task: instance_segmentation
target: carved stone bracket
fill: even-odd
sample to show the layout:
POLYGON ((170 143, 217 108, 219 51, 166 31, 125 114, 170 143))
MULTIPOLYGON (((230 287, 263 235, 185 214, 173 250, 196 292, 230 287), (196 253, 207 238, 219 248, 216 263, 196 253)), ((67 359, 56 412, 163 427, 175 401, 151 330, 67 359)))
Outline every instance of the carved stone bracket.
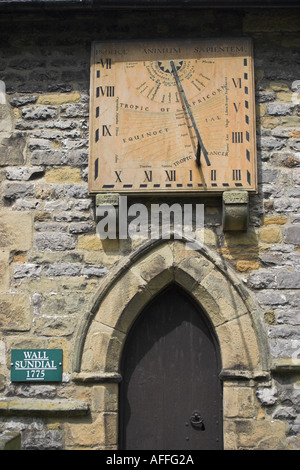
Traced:
POLYGON ((223 193, 223 231, 246 231, 248 227, 249 210, 248 212, 249 195, 247 191, 237 191, 233 190, 231 191, 227 191, 223 193))

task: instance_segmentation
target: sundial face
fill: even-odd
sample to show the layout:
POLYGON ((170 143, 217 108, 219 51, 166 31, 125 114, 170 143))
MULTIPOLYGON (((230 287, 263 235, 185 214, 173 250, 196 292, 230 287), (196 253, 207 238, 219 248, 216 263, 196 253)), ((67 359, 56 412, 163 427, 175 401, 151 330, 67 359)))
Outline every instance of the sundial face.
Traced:
POLYGON ((229 189, 242 189, 252 192, 256 192, 256 151, 252 47, 250 39, 235 39, 229 40, 208 40, 111 43, 94 43, 92 48, 91 75, 89 191, 93 193, 113 192, 131 194, 144 194, 220 193, 229 189))

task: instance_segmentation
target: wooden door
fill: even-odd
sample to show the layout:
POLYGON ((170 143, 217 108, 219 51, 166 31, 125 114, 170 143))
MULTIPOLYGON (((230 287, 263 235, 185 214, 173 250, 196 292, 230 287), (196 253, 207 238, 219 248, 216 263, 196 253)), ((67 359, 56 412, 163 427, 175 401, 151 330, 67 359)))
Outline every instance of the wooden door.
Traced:
POLYGON ((221 383, 218 377, 220 370, 219 352, 216 340, 204 314, 186 293, 175 285, 166 289, 147 306, 140 315, 129 333, 123 352, 121 370, 123 379, 120 388, 120 448, 128 450, 195 450, 222 449, 222 392, 221 383))

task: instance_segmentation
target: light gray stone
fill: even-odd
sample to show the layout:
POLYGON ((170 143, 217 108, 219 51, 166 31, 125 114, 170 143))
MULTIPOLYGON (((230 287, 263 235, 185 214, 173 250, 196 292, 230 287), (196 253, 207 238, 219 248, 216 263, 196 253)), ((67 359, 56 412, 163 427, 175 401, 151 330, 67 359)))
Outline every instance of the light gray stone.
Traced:
POLYGON ((277 314, 277 323, 279 324, 283 324, 299 326, 300 324, 300 309, 295 309, 287 308, 285 309, 280 309, 276 312, 277 314))
POLYGON ((289 140, 289 144, 291 148, 291 149, 295 150, 299 152, 300 150, 300 140, 298 139, 291 139, 289 140))
POLYGON ((68 226, 64 224, 58 223, 60 222, 36 222, 34 225, 35 230, 39 232, 67 232, 68 228, 68 226))
POLYGON ((292 197, 282 197, 274 201, 274 207, 277 212, 284 212, 288 211, 291 212, 296 211, 299 209, 300 205, 300 199, 299 199, 292 197))
POLYGON ((36 264, 25 263, 21 263, 19 264, 15 264, 14 269, 14 278, 33 277, 35 278, 40 276, 42 267, 36 264))
POLYGON ((263 183, 272 184, 276 182, 278 177, 278 170, 274 169, 271 169, 265 168, 260 172, 259 173, 259 178, 261 183, 263 183))
POLYGON ((282 420, 289 419, 294 419, 297 417, 297 413, 293 407, 282 407, 278 409, 277 409, 273 415, 273 418, 276 419, 284 419, 282 420))
POLYGON ((59 450, 63 448, 63 442, 62 435, 60 431, 53 430, 49 430, 45 431, 44 430, 37 433, 36 431, 28 432, 24 432, 23 436, 22 447, 26 450, 59 450))
POLYGON ((108 271, 106 267, 102 266, 96 266, 90 265, 92 266, 86 266, 81 270, 82 275, 89 277, 93 277, 93 276, 97 277, 101 277, 108 273, 108 271))
POLYGON ((31 157, 31 161, 32 165, 45 165, 49 166, 56 165, 61 165, 65 163, 66 163, 67 155, 68 154, 64 151, 54 150, 37 150, 32 153, 31 157))
POLYGON ((277 401, 278 397, 277 396, 277 390, 274 386, 273 388, 267 388, 259 389, 256 393, 257 398, 258 398, 262 405, 266 406, 270 406, 274 405, 277 401))
POLYGON ((40 167, 22 167, 18 168, 14 167, 8 167, 6 170, 6 178, 9 180, 20 180, 27 181, 34 177, 42 176, 44 173, 44 168, 40 167))
POLYGON ((62 233, 41 233, 36 235, 34 242, 36 248, 42 251, 47 250, 61 251, 65 250, 74 249, 76 244, 74 237, 68 234, 62 233))
POLYGON ((300 225, 294 225, 296 226, 291 226, 286 228, 285 231, 285 237, 284 239, 285 243, 300 245, 300 225))
POLYGON ((271 115, 280 116, 291 115, 295 106, 294 104, 290 103, 282 103, 276 102, 274 103, 269 103, 267 106, 267 114, 271 115))
POLYGON ((64 211, 66 212, 61 212, 53 215, 54 220, 61 222, 81 221, 85 221, 89 219, 90 215, 81 211, 82 212, 64 211))
POLYGON ((42 205, 40 201, 33 199, 34 200, 28 199, 30 200, 22 199, 17 199, 12 207, 13 210, 21 211, 26 210, 24 211, 33 210, 40 210, 42 205))
POLYGON ((55 190, 55 196, 58 198, 64 198, 62 197, 71 198, 76 198, 80 199, 88 197, 88 186, 85 184, 76 183, 74 184, 60 184, 56 185, 55 190))
POLYGON ((55 107, 47 106, 35 106, 31 107, 23 108, 21 114, 23 118, 23 119, 34 120, 43 120, 57 117, 57 113, 58 113, 57 109, 55 107))
POLYGON ((261 272, 252 274, 249 278, 249 287, 253 288, 254 289, 259 289, 272 288, 276 287, 276 278, 275 274, 269 272, 265 272, 263 271, 261 272))
POLYGON ((259 293, 257 297, 259 302, 263 305, 271 306, 278 305, 283 305, 287 303, 287 299, 285 295, 278 293, 274 291, 265 291, 267 292, 263 292, 259 293))
POLYGON ((271 138, 262 137, 258 143, 259 148, 264 151, 277 150, 279 150, 283 148, 285 144, 284 141, 270 137, 271 138))
POLYGON ((77 149, 70 152, 68 158, 68 163, 70 166, 74 166, 79 167, 86 166, 88 163, 88 151, 86 150, 81 149, 77 149))
POLYGON ((269 329, 269 337, 272 338, 295 339, 299 338, 300 329, 294 327, 282 326, 276 326, 269 329))
POLYGON ((48 276, 75 276, 79 274, 80 272, 81 266, 77 264, 71 263, 55 263, 44 267, 44 273, 48 276))
POLYGON ((35 185, 32 183, 18 183, 12 182, 14 183, 7 183, 4 185, 3 194, 4 198, 9 200, 13 200, 30 196, 34 196, 35 194, 35 185))
POLYGON ((300 273, 299 271, 291 270, 292 271, 279 272, 278 275, 278 288, 281 289, 299 289, 300 287, 300 273))
POLYGON ((69 209, 69 204, 67 201, 63 200, 56 200, 52 201, 49 201, 45 203, 45 210, 50 211, 65 211, 69 209))
POLYGON ((90 231, 94 228, 94 223, 92 222, 74 222, 76 223, 71 223, 69 226, 69 232, 72 233, 86 233, 90 231))
POLYGON ((10 100, 10 104, 15 107, 20 107, 26 105, 35 103, 37 100, 37 96, 33 95, 18 95, 20 96, 16 96, 10 100))

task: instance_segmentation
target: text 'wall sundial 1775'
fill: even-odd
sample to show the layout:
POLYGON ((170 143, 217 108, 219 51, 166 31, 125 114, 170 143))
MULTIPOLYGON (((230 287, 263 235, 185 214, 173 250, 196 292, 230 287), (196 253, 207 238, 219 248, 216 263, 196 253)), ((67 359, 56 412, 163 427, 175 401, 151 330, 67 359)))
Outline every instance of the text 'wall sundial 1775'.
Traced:
POLYGON ((93 43, 92 47, 91 74, 90 135, 89 193, 113 192, 131 194, 221 193, 230 189, 242 189, 255 193, 257 183, 256 160, 253 57, 251 40, 246 38, 224 40, 219 39, 179 41, 93 43))

